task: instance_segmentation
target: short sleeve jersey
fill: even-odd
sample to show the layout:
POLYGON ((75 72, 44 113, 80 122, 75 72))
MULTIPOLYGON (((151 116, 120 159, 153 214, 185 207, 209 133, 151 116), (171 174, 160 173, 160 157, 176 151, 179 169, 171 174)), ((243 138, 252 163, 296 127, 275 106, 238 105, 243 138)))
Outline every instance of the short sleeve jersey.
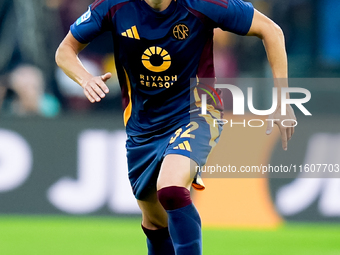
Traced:
POLYGON ((196 83, 190 82, 191 78, 215 78, 213 62, 213 29, 217 27, 243 36, 249 31, 253 18, 254 10, 252 5, 241 0, 173 0, 165 10, 160 12, 153 9, 143 0, 96 0, 89 8, 71 27, 71 33, 81 43, 88 43, 97 36, 105 31, 111 31, 113 36, 115 61, 118 76, 122 92, 122 99, 124 111, 124 121, 128 135, 144 135, 159 131, 166 127, 174 126, 189 116, 189 111, 198 106, 193 95, 196 83))

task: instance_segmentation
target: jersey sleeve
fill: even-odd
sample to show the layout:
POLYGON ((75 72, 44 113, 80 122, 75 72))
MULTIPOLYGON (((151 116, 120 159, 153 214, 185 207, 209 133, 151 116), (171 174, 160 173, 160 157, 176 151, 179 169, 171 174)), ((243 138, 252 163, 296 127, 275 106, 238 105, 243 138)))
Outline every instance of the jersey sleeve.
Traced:
POLYGON ((95 1, 94 3, 89 6, 87 11, 80 17, 71 25, 70 30, 73 36, 81 43, 85 44, 90 42, 96 37, 109 29, 109 23, 107 17, 108 10, 108 6, 107 1, 101 1, 100 5, 95 4, 99 1, 95 1))
POLYGON ((216 27, 220 27, 222 30, 231 32, 237 34, 242 35, 246 35, 250 29, 252 22, 254 13, 254 9, 252 4, 248 2, 244 2, 243 0, 185 0, 188 5, 192 8, 201 13, 209 18, 215 23, 216 27))

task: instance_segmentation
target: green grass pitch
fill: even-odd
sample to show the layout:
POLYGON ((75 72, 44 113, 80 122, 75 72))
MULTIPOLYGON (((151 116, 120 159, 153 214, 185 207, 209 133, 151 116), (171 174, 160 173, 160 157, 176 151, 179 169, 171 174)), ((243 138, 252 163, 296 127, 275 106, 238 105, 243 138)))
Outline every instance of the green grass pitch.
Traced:
MULTIPOLYGON (((146 255, 145 238, 140 227, 140 218, 79 217, 13 216, 0 216, 0 255, 7 255, 126 255, 146 255)), ((290 223, 274 230, 242 229, 244 230, 203 228, 203 239, 204 255, 224 255, 228 254, 235 255, 257 254, 262 255, 287 255, 340 255, 340 224, 294 224, 290 223)))

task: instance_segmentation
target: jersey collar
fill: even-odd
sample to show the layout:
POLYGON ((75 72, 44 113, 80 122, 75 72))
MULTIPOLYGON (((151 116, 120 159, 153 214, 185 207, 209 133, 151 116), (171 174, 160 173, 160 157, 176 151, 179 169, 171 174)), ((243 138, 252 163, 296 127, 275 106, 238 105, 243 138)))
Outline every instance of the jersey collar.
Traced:
POLYGON ((177 6, 177 4, 176 0, 172 0, 170 4, 165 10, 161 11, 154 10, 154 9, 147 4, 144 0, 141 0, 140 3, 141 7, 148 13, 156 17, 162 18, 163 17, 167 17, 171 15, 175 10, 177 6))

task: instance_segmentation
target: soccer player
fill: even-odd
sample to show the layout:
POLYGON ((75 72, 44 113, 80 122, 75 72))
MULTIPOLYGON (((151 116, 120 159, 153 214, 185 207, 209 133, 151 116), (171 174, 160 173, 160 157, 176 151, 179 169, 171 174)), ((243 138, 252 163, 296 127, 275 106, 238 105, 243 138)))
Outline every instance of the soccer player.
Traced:
MULTIPOLYGON (((126 142, 129 176, 133 192, 142 211, 142 227, 147 237, 148 254, 167 254, 190 255, 202 254, 201 227, 200 217, 190 198, 190 187, 205 189, 200 177, 191 175, 197 165, 203 166, 211 150, 218 141, 222 127, 213 125, 213 120, 221 118, 221 106, 208 103, 206 116, 201 114, 200 90, 196 88, 202 78, 215 78, 214 71, 212 50, 213 29, 217 27, 241 35, 255 35, 263 40, 274 78, 276 87, 288 86, 286 80, 280 78, 287 78, 287 59, 282 31, 274 22, 253 8, 252 4, 237 0, 96 0, 89 8, 71 27, 70 31, 58 48, 56 55, 56 62, 67 75, 83 87, 85 95, 92 103, 101 101, 109 91, 105 83, 111 76, 110 72, 96 78, 87 72, 76 55, 94 38, 105 31, 112 31, 116 66, 122 92, 124 112, 124 121, 128 138, 126 142), (197 82, 190 82, 193 77, 197 82)), ((293 127, 282 127, 279 120, 295 118, 292 108, 288 107, 287 116, 281 116, 279 106, 271 118, 276 119, 281 133, 283 148, 287 150, 287 143, 294 131, 293 127)), ((213 92, 211 84, 204 84, 205 88, 213 92)), ((271 132, 273 126, 268 126, 267 133, 271 132)))

